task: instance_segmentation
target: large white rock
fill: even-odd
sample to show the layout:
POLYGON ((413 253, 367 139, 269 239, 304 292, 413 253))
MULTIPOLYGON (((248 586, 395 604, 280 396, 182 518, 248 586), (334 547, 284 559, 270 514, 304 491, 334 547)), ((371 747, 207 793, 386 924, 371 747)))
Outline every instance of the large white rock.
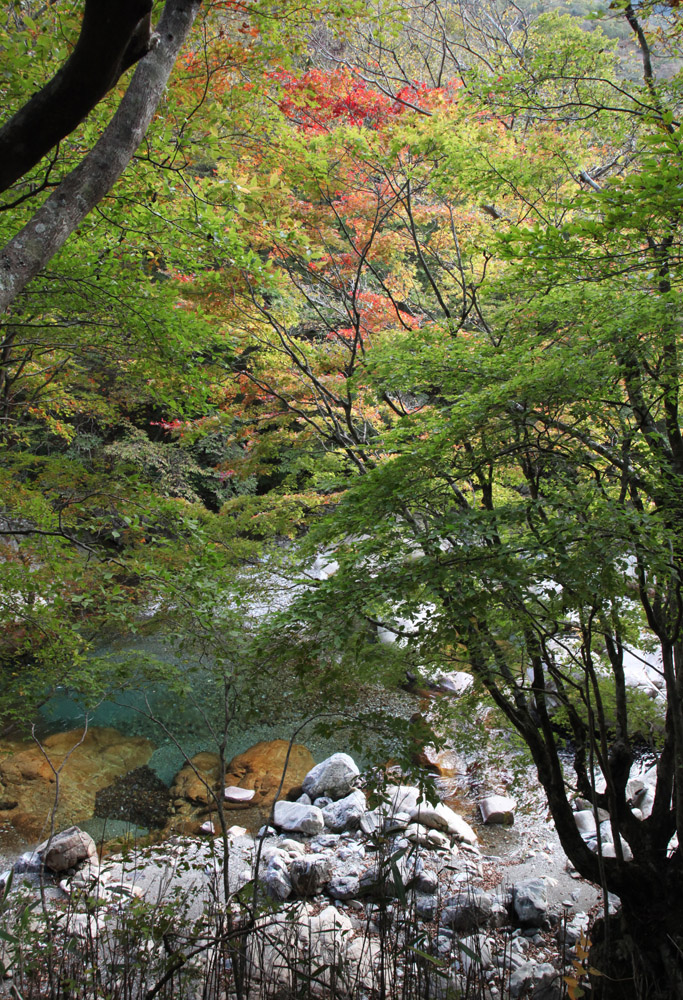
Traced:
POLYGON ((387 799, 378 806, 376 812, 385 816, 395 816, 399 814, 410 814, 420 802, 427 802, 418 787, 406 785, 388 785, 383 791, 383 797, 387 799))
POLYGON ((347 753, 335 753, 330 757, 318 764, 308 772, 302 783, 302 791, 314 800, 322 796, 328 796, 333 800, 338 800, 350 794, 354 787, 360 772, 352 758, 347 753))
POLYGON ((439 803, 433 806, 427 803, 420 803, 410 814, 411 822, 415 822, 425 826, 446 832, 460 840, 470 844, 475 844, 478 839, 476 834, 463 818, 444 803, 439 803))
POLYGON ((291 832, 297 832, 313 836, 321 833, 325 825, 322 811, 314 806, 307 806, 295 802, 279 801, 275 804, 273 821, 276 827, 291 832))
POLYGON ((542 878, 531 878, 515 884, 513 888, 513 904, 516 915, 521 924, 533 927, 541 927, 545 923, 548 907, 546 884, 542 878))
POLYGON ((361 818, 367 810, 366 796, 360 789, 354 789, 350 795, 329 804, 322 810, 325 824, 329 829, 336 833, 357 828, 361 818))
POLYGON ((516 807, 516 801, 508 796, 498 795, 488 796, 479 803, 479 808, 481 813, 482 819, 485 824, 495 824, 512 825, 514 822, 514 811, 516 807))
POLYGON ((461 696, 471 689, 474 683, 474 679, 472 675, 464 671, 450 671, 452 672, 438 671, 434 677, 434 683, 443 691, 454 696, 461 696))
POLYGON ((574 813, 575 822, 578 829, 584 839, 588 837, 596 835, 597 830, 595 818, 592 810, 580 810, 574 813))

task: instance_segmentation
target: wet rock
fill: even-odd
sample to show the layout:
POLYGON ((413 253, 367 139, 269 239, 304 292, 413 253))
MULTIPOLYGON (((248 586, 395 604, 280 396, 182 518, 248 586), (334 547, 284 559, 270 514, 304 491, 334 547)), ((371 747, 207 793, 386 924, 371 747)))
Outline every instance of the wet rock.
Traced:
POLYGON ((0 809, 0 825, 7 822, 24 840, 35 841, 45 836, 46 822, 54 805, 55 795, 55 770, 62 768, 60 775, 60 792, 55 819, 57 828, 84 821, 93 817, 96 793, 111 784, 115 778, 147 763, 154 749, 150 741, 140 737, 126 736, 114 729, 103 727, 92 727, 84 734, 83 728, 55 734, 44 738, 41 745, 49 762, 35 743, 5 742, 2 749, 9 752, 0 760, 0 786, 4 806, 13 808, 0 809))
POLYGON ((328 796, 335 801, 349 795, 353 789, 360 772, 352 758, 347 753, 336 753, 313 767, 306 775, 302 783, 303 792, 307 794, 314 800, 320 796, 328 796))
POLYGON ((149 829, 163 828, 168 819, 170 804, 169 789, 149 766, 144 765, 121 776, 109 785, 96 793, 94 815, 103 819, 124 820, 149 829))
POLYGON ((313 765, 313 759, 306 747, 296 744, 291 747, 286 772, 282 779, 285 762, 290 746, 286 740, 260 742, 232 759, 228 765, 224 777, 220 773, 220 757, 216 754, 204 752, 197 755, 177 773, 171 788, 171 795, 176 813, 166 827, 167 832, 204 819, 214 803, 213 794, 219 794, 224 787, 233 786, 254 793, 249 802, 225 802, 225 809, 240 809, 240 822, 252 830, 258 829, 267 818, 278 791, 281 798, 286 798, 293 789, 300 785, 303 778, 313 765))
POLYGON ((331 861, 326 855, 318 854, 311 854, 293 860, 289 869, 289 874, 294 892, 300 896, 313 896, 319 894, 330 877, 331 871, 331 861))

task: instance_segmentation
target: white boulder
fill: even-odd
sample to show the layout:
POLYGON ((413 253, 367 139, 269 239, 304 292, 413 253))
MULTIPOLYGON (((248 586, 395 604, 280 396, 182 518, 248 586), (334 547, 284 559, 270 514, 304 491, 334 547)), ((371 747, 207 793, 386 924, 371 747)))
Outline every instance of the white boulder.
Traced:
POLYGON ((330 757, 318 764, 308 772, 302 783, 302 791, 314 800, 321 796, 328 796, 333 800, 338 800, 350 794, 354 787, 360 772, 352 758, 347 753, 335 753, 330 757))
POLYGON ((291 832, 296 832, 314 836, 323 831, 325 825, 322 811, 314 806, 307 806, 295 802, 279 801, 275 803, 273 821, 276 827, 291 832))

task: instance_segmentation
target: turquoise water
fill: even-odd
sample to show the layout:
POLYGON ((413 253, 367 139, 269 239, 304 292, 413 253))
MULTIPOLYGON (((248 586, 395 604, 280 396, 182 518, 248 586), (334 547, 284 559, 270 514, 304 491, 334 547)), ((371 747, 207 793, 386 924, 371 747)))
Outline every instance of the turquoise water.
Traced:
MULTIPOLYGON (((187 759, 202 751, 216 751, 216 743, 210 728, 219 733, 223 728, 218 709, 220 705, 219 691, 213 684, 210 663, 201 669, 189 658, 180 657, 158 636, 136 637, 130 640, 122 640, 102 646, 94 655, 110 658, 113 675, 117 664, 139 658, 148 665, 155 661, 158 674, 165 668, 181 674, 192 671, 192 685, 189 693, 183 697, 162 681, 146 681, 137 686, 111 690, 105 699, 87 709, 82 699, 72 692, 60 691, 42 706, 37 726, 39 736, 82 727, 87 716, 89 726, 112 727, 127 735, 146 737, 156 746, 148 765, 168 787, 187 759)), ((300 716, 282 717, 282 692, 272 691, 272 704, 280 712, 277 722, 261 718, 246 721, 235 718, 228 727, 226 753, 227 760, 261 741, 290 738, 302 721, 300 716)), ((348 749, 348 733, 343 727, 326 738, 313 733, 311 724, 295 740, 307 746, 317 761, 334 752, 348 749)), ((409 715, 416 709, 413 698, 400 694, 393 697, 391 713, 409 715)), ((355 753, 358 763, 363 764, 362 754, 355 753)))

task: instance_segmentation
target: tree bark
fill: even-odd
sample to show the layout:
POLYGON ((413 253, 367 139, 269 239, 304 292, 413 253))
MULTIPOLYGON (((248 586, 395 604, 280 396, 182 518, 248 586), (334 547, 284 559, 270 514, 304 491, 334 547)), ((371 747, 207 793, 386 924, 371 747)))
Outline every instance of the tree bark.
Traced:
POLYGON ((86 0, 80 35, 71 56, 50 81, 27 102, 0 130, 0 192, 5 190, 21 177, 78 125, 114 85, 122 73, 148 51, 152 0, 86 0))
POLYGON ((60 184, 21 231, 0 252, 0 313, 4 312, 26 285, 63 246, 68 237, 115 183, 134 154, 145 134, 163 94, 165 86, 178 54, 201 5, 201 0, 167 0, 157 29, 159 42, 140 62, 118 109, 100 139, 80 163, 60 184))

